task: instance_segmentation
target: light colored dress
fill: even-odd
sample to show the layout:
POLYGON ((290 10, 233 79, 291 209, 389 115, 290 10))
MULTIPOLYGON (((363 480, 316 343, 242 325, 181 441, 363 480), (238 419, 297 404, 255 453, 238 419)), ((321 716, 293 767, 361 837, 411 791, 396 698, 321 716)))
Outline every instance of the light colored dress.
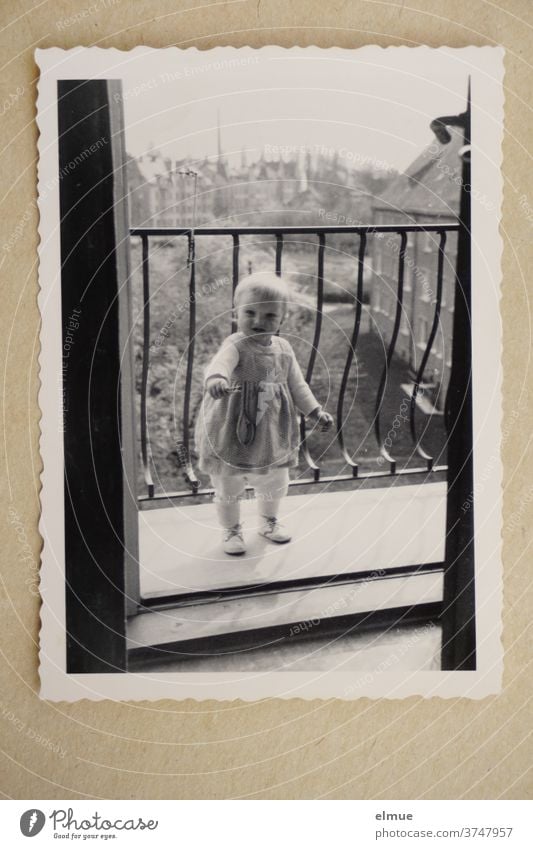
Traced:
POLYGON ((218 352, 205 369, 205 380, 216 375, 225 377, 231 386, 241 388, 216 400, 205 390, 195 427, 195 440, 200 469, 208 474, 221 475, 243 474, 246 470, 267 473, 274 467, 294 467, 298 465, 299 433, 298 411, 306 416, 320 406, 304 378, 290 343, 281 337, 273 336, 269 346, 264 346, 253 337, 237 332, 226 338, 218 352))

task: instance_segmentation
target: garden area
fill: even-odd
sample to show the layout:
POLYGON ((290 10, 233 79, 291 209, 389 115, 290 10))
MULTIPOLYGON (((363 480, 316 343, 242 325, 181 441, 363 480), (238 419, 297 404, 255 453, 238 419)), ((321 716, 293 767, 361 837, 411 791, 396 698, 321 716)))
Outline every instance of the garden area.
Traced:
MULTIPOLYGON (((156 493, 187 490, 177 458, 176 443, 183 437, 183 405, 189 334, 189 270, 187 266, 187 243, 184 237, 150 239, 150 362, 147 403, 148 432, 152 463, 151 467, 156 493)), ((318 400, 336 418, 339 391, 349 348, 355 314, 358 239, 350 236, 328 238, 324 267, 324 305, 321 336, 311 386, 318 400)), ((196 242, 196 330, 189 424, 192 463, 195 467, 194 422, 201 401, 204 367, 231 330, 232 237, 200 236, 196 242)), ((359 463, 360 471, 385 471, 388 465, 381 459, 374 432, 376 397, 389 340, 381 337, 372 321, 365 296, 360 335, 345 394, 343 415, 345 447, 353 460, 359 463)), ((285 239, 282 270, 291 283, 292 301, 281 332, 291 343, 304 373, 310 356, 316 316, 317 240, 316 236, 292 236, 285 239)), ((408 366, 399 358, 394 358, 389 370, 381 416, 381 434, 399 467, 422 467, 423 461, 415 454, 409 428, 409 400, 401 385, 409 383, 408 366)), ((140 240, 135 237, 132 241, 131 262, 136 389, 135 407, 139 450, 139 494, 147 494, 140 459, 140 401, 143 329, 142 310, 142 273, 140 240)), ((350 474, 333 428, 327 434, 314 430, 308 435, 308 448, 322 475, 350 474)), ((239 261, 241 278, 251 272, 275 268, 275 238, 266 236, 243 237, 239 261)), ((426 451, 435 457, 435 463, 446 463, 446 438, 442 415, 428 415, 417 408, 416 416, 417 430, 426 451)), ((299 466, 291 476, 311 477, 303 455, 299 466)), ((364 272, 366 294, 373 283, 370 262, 364 272)), ((209 480, 196 470, 203 487, 209 480)))

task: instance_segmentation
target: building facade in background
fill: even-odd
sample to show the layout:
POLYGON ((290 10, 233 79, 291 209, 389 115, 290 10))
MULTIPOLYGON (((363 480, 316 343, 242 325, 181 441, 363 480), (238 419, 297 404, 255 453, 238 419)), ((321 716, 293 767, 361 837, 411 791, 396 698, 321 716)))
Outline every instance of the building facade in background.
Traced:
POLYGON ((195 179, 182 173, 192 168, 197 173, 195 226, 209 225, 214 226, 264 226, 310 224, 323 225, 325 213, 340 220, 351 220, 364 224, 371 223, 372 205, 376 198, 390 183, 396 174, 368 163, 360 167, 334 150, 315 145, 308 148, 304 146, 264 147, 259 157, 250 162, 246 151, 231 157, 224 153, 218 128, 218 154, 212 157, 177 159, 167 157, 154 147, 139 157, 127 157, 131 226, 192 227, 195 198, 195 179))
MULTIPOLYGON (((462 164, 459 152, 462 142, 462 133, 455 131, 447 146, 433 141, 402 175, 398 176, 374 205, 374 224, 443 224, 456 222, 459 214, 462 164)), ((412 379, 417 374, 429 337, 435 314, 439 233, 409 234, 405 262, 402 317, 395 351, 409 366, 412 379)), ((457 234, 449 234, 446 242, 440 322, 423 377, 423 386, 427 396, 438 410, 442 411, 451 368, 457 234)), ((400 236, 381 234, 372 238, 372 266, 371 311, 374 324, 386 344, 391 336, 396 314, 400 236)))

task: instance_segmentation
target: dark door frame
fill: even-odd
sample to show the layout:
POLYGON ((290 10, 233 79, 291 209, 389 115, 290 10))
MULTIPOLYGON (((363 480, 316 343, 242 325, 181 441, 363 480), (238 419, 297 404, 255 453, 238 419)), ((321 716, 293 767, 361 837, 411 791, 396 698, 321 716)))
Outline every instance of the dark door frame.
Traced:
MULTIPOLYGON (((63 340, 62 363, 64 418, 66 669, 71 674, 126 671, 127 665, 125 622, 126 566, 137 556, 137 512, 133 497, 135 478, 135 446, 132 392, 123 387, 133 385, 131 354, 126 343, 129 328, 128 261, 129 240, 127 223, 123 113, 120 81, 97 80, 59 80, 58 85, 58 120, 62 314, 63 340)), ((128 594, 136 592, 128 582, 128 594)))
POLYGON ((472 335, 471 206, 471 86, 469 81, 466 111, 460 115, 441 118, 431 123, 436 136, 446 143, 447 126, 459 126, 463 131, 461 191, 453 330, 452 367, 445 407, 445 419, 448 436, 448 484, 446 540, 442 624, 442 670, 476 670, 475 566, 474 527, 474 511, 472 501, 474 493, 472 398, 472 335))

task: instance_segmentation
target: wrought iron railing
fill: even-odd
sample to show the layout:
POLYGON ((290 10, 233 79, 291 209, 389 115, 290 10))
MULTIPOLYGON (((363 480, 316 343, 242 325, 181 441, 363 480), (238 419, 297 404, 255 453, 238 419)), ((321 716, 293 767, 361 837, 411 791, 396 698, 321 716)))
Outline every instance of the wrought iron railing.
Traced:
MULTIPOLYGON (((141 453, 146 493, 139 496, 139 502, 160 498, 169 499, 211 494, 211 489, 201 489, 191 459, 190 422, 190 408, 195 352, 196 320, 196 239, 206 236, 230 237, 232 241, 232 293, 239 282, 239 257, 242 236, 274 236, 276 240, 275 257, 275 273, 281 275, 285 236, 317 236, 317 269, 316 310, 313 341, 305 375, 307 382, 312 385, 313 373, 321 336, 324 300, 324 263, 327 235, 350 234, 359 238, 356 272, 356 287, 354 321, 336 406, 336 441, 350 473, 343 475, 321 475, 321 468, 311 454, 308 443, 305 419, 301 417, 300 431, 302 452, 312 476, 291 481, 290 486, 299 486, 311 483, 353 480, 357 478, 384 477, 446 471, 446 465, 435 465, 433 456, 424 449, 416 427, 416 400, 438 328, 442 301, 446 239, 448 233, 458 233, 459 223, 431 224, 347 226, 271 227, 202 227, 195 230, 184 228, 132 228, 129 235, 141 238, 142 248, 143 311, 143 337, 140 418, 141 453), (156 493, 151 471, 151 457, 148 430, 148 380, 150 361, 150 239, 155 237, 183 237, 188 243, 189 288, 189 326, 183 406, 182 438, 177 442, 177 456, 188 485, 187 491, 156 493), (400 240, 397 275, 396 306, 392 330, 376 395, 373 424, 378 449, 389 469, 361 472, 357 461, 350 453, 346 444, 344 403, 350 372, 357 349, 365 294, 364 268, 368 237, 375 234, 397 234, 400 240), (423 461, 423 465, 399 469, 382 436, 381 415, 389 371, 394 354, 403 313, 405 257, 408 233, 434 233, 439 237, 435 304, 432 325, 414 382, 410 402, 410 432, 414 451, 423 461)), ((233 321, 232 332, 237 329, 233 321)))

